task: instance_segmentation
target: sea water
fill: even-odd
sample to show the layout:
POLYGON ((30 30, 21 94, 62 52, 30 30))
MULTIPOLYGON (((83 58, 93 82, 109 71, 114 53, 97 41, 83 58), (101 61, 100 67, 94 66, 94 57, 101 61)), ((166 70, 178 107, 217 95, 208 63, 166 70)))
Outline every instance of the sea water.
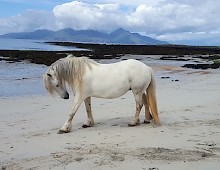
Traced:
POLYGON ((86 49, 81 49, 74 47, 70 47, 54 45, 48 44, 46 43, 42 40, 36 40, 20 39, 16 39, 0 38, 0 50, 29 50, 46 51, 68 51, 73 50, 75 51, 80 50, 84 50, 86 49))
MULTIPOLYGON (((46 94, 46 91, 44 87, 42 74, 46 71, 48 67, 44 65, 33 64, 26 61, 20 62, 10 62, 2 60, 0 63, 0 97, 22 96, 33 95, 39 95, 46 94)), ((0 39, 0 45, 0 49, 15 49, 19 50, 24 49, 37 49, 41 50, 44 49, 48 51, 61 49, 66 47, 61 47, 57 46, 49 45, 42 42, 37 42, 26 40, 13 40, 3 41, 3 39, 0 39), (5 45, 1 46, 3 44, 5 45)), ((148 65, 153 65, 158 64, 165 65, 167 64, 172 65, 179 66, 184 63, 175 61, 171 61, 157 60, 162 56, 157 56, 135 55, 126 55, 119 59, 105 60, 99 60, 100 63, 112 63, 131 58, 139 60, 144 63, 148 65)), ((157 72, 156 76, 161 77, 159 76, 164 76, 165 73, 157 72)))
MULTIPOLYGON (((44 87, 43 79, 42 75, 47 71, 48 66, 45 65, 35 64, 25 61, 21 62, 10 62, 2 60, 1 62, 0 60, 0 98, 4 97, 23 96, 38 95, 42 95, 47 94, 47 93, 44 87)), ((166 65, 167 61, 159 60, 155 59, 158 57, 152 56, 153 57, 142 55, 144 56, 138 55, 126 55, 119 59, 104 60, 100 60, 97 62, 106 64, 108 63, 112 63, 131 58, 137 59, 144 63, 148 65, 155 65, 155 63, 160 65, 166 65)), ((157 71, 156 77, 159 77, 164 76, 164 72, 157 71)), ((178 64, 177 63, 173 63, 174 66, 178 64)), ((169 65, 172 65, 170 62, 169 65)), ((180 64, 179 62, 178 65, 180 64)))
POLYGON ((47 67, 47 66, 43 65, 39 65, 25 62, 20 62, 10 63, 6 61, 0 61, 0 98, 3 97, 21 96, 34 95, 44 94, 45 92, 43 83, 42 78, 42 74, 46 71, 47 67))
MULTIPOLYGON (((2 60, 0 62, 0 98, 3 97, 20 96, 33 95, 37 95, 41 94, 46 93, 44 87, 42 78, 42 74, 46 71, 47 67, 48 66, 34 64, 27 62, 9 62, 2 60)), ((14 39, 4 39, 0 38, 0 50, 31 50, 54 51, 65 51, 72 50, 74 51, 79 50, 83 50, 78 48, 72 47, 65 47, 47 44, 42 41, 36 40, 14 39)))

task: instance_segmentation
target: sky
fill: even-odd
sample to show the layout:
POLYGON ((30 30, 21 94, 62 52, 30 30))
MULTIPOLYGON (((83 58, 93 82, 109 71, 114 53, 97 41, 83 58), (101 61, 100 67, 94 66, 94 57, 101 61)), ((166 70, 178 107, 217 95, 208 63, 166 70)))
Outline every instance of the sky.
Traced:
POLYGON ((71 28, 77 30, 91 29, 109 33, 119 28, 123 28, 131 32, 134 32, 160 40, 167 41, 174 44, 199 45, 211 45, 220 46, 220 0, 80 0, 76 1, 66 0, 0 0, 0 35, 13 32, 19 32, 34 31, 39 29, 60 30, 58 29, 71 28))

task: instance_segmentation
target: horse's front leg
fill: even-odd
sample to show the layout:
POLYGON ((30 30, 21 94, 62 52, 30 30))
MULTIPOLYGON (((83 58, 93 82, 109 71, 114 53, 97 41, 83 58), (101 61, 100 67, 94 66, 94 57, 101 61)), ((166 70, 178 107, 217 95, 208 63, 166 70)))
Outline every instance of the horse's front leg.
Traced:
POLYGON ((75 96, 72 109, 70 110, 68 119, 67 120, 64 124, 60 129, 58 132, 58 134, 67 133, 71 131, 72 127, 72 120, 78 109, 83 100, 82 101, 79 97, 75 96))
POLYGON ((86 107, 87 115, 87 121, 84 123, 82 127, 85 128, 90 127, 94 125, 94 122, 92 114, 91 105, 91 97, 89 97, 85 99, 84 102, 86 107))

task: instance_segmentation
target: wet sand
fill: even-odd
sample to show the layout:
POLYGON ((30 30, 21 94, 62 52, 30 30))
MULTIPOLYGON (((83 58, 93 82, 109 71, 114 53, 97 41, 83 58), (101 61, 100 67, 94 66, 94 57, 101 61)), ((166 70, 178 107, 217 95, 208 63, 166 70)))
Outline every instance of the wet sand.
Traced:
MULTIPOLYGON (((57 134, 58 129, 62 126, 68 116, 68 112, 71 106, 72 97, 68 100, 63 100, 57 97, 51 97, 48 95, 43 95, 19 97, 6 97, 0 99, 1 116, 0 123, 0 164, 2 169, 92 169, 96 170, 111 169, 125 169, 129 170, 138 169, 154 170, 187 169, 211 169, 215 170, 219 169, 220 153, 220 97, 219 93, 220 89, 220 69, 196 70, 182 67, 178 65, 162 65, 156 61, 149 64, 155 72, 157 87, 157 96, 161 126, 157 127, 153 123, 132 127, 127 126, 134 116, 135 106, 133 97, 131 91, 119 98, 110 100, 92 98, 92 109, 95 122, 95 126, 90 128, 85 129, 81 127, 86 120, 86 113, 84 104, 81 106, 74 118, 72 132, 67 134, 57 134)), ((144 110, 142 110, 141 117, 141 123, 144 119, 144 110)))

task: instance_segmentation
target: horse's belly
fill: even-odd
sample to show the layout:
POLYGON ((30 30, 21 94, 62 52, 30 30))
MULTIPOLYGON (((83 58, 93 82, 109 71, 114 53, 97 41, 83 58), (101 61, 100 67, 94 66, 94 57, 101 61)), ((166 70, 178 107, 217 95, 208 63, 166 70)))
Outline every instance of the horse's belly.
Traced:
POLYGON ((120 83, 112 84, 108 84, 108 82, 102 82, 102 83, 98 85, 92 90, 93 92, 92 96, 95 97, 103 98, 107 98, 112 99, 110 98, 115 98, 119 97, 123 95, 130 89, 130 85, 127 83, 120 83))
POLYGON ((110 99, 117 98, 125 94, 128 90, 114 90, 116 91, 112 90, 108 90, 110 91, 104 91, 100 93, 95 93, 94 92, 93 97, 103 98, 110 99))

